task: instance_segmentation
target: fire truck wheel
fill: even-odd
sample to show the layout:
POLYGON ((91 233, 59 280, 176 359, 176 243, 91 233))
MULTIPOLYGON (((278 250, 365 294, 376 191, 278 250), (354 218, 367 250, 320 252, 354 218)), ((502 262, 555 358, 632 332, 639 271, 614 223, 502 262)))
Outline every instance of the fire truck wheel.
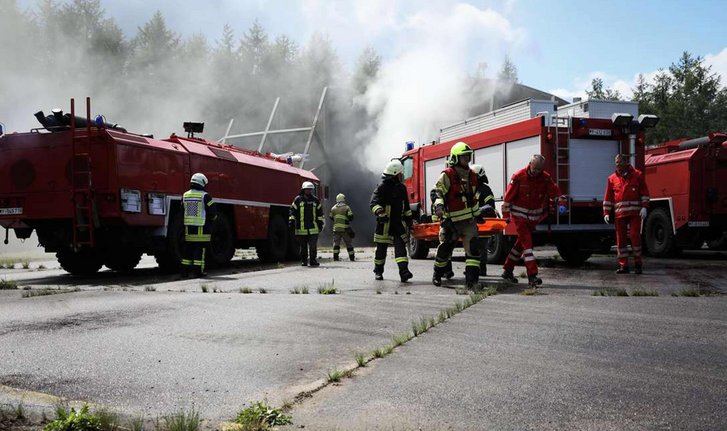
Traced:
POLYGON ((268 229, 268 237, 259 244, 256 248, 257 255, 262 262, 281 262, 285 260, 288 244, 288 226, 285 220, 281 215, 278 214, 271 217, 268 229))
POLYGON ((590 258, 593 252, 590 250, 583 250, 579 248, 577 243, 567 241, 557 245, 557 249, 560 255, 566 263, 571 266, 580 266, 590 258))
POLYGON ((500 264, 504 263, 506 255, 512 246, 502 233, 497 233, 488 239, 487 250, 487 263, 492 264, 500 264))
POLYGON ((104 260, 104 265, 113 271, 122 272, 128 272, 134 269, 138 264, 141 259, 143 253, 140 251, 132 248, 130 249, 120 249, 113 252, 109 252, 104 260))
POLYGON ((215 225, 212 234, 211 242, 209 248, 209 263, 214 266, 223 266, 229 263, 235 252, 235 240, 233 231, 229 219, 224 214, 220 214, 215 222, 215 225))
POLYGON ((427 259, 429 252, 429 248, 426 241, 415 239, 411 234, 408 245, 409 250, 409 254, 412 259, 427 259))
POLYGON ((679 251, 675 245, 675 237, 671 218, 666 208, 657 208, 651 212, 646 220, 644 228, 645 244, 650 255, 656 257, 666 257, 675 255, 679 251))
POLYGON ((73 275, 88 275, 96 273, 100 269, 103 264, 98 252, 95 250, 84 249, 78 252, 74 252, 72 249, 67 249, 56 253, 57 260, 63 269, 73 275))
POLYGON ((727 248, 727 233, 723 233, 719 238, 707 241, 707 245, 710 250, 726 250, 727 248))
POLYGON ((184 242, 184 227, 181 212, 172 213, 168 227, 167 238, 164 249, 156 251, 154 255, 157 263, 161 271, 170 273, 179 271, 181 264, 182 249, 184 242))

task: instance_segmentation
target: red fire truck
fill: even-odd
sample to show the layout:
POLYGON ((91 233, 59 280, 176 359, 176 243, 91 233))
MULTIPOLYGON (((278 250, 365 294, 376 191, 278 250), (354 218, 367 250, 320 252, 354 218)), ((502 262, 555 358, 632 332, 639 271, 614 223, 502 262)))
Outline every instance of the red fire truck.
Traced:
POLYGON ((315 175, 267 155, 193 137, 202 130, 203 123, 185 123, 186 137, 174 135, 165 140, 131 133, 98 117, 92 121, 88 98, 85 118, 76 116, 72 99, 70 115, 55 109, 52 115, 36 114, 43 127, 24 133, 6 134, 0 138, 0 223, 6 230, 13 229, 17 238, 26 239, 35 229, 40 244, 48 252, 55 252, 62 267, 71 274, 91 274, 105 265, 112 270, 129 271, 137 265, 143 253, 154 255, 160 267, 171 270, 178 266, 183 238, 183 222, 180 208, 182 194, 188 189, 190 176, 196 172, 203 172, 209 179, 208 189, 218 206, 219 216, 214 226, 208 256, 209 264, 222 265, 230 261, 236 249, 254 247, 262 261, 281 261, 298 253, 287 225, 288 208, 304 181, 320 182, 315 175))
POLYGON ((646 180, 651 195, 650 212, 645 222, 643 235, 647 250, 652 256, 663 257, 676 254, 679 250, 701 248, 706 240, 711 249, 724 249, 726 244, 725 237, 727 230, 727 133, 712 133, 707 136, 689 140, 683 139, 668 142, 646 149, 646 180))
MULTIPOLYGON (((541 101, 528 99, 453 125, 440 130, 440 142, 407 151, 402 156, 405 169, 405 182, 416 218, 420 222, 431 222, 431 204, 429 194, 445 164, 451 147, 455 142, 463 141, 474 149, 473 162, 484 166, 497 202, 498 212, 510 177, 517 171, 526 166, 534 153, 546 156, 546 169, 553 177, 562 192, 570 198, 568 204, 562 210, 551 207, 549 215, 537 228, 534 237, 535 244, 554 243, 563 259, 572 264, 582 264, 595 251, 607 249, 615 242, 614 226, 604 223, 602 217, 602 199, 607 177, 614 171, 613 157, 619 153, 631 154, 634 165, 641 169, 644 161, 644 130, 655 125, 658 118, 651 115, 638 115, 637 103, 591 100, 558 107, 551 101, 541 101)), ((511 224, 501 233, 493 236, 489 246, 488 263, 501 263, 516 238, 515 226, 511 224)), ((426 258, 430 248, 436 246, 435 242, 413 235, 410 242, 410 254, 415 258, 426 258)))

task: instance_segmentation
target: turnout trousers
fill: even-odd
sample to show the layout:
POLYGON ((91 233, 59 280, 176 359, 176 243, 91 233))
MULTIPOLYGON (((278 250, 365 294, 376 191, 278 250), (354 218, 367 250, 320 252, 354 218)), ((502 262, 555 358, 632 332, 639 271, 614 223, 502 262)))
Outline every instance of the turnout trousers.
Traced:
POLYGON ((618 262, 622 268, 628 266, 628 261, 629 253, 628 244, 629 238, 631 241, 631 249, 633 256, 635 265, 639 266, 642 265, 641 230, 641 218, 637 215, 632 216, 617 218, 615 220, 618 262))
POLYGON ((439 236, 440 244, 437 249, 434 265, 434 274, 441 276, 445 276, 453 271, 451 261, 452 253, 457 243, 457 239, 461 237, 466 256, 465 279, 466 283, 478 283, 480 268, 480 258, 478 246, 478 231, 475 219, 468 219, 441 226, 439 236), (446 231, 453 228, 454 232, 446 231))
MULTIPOLYGON (((395 258, 399 271, 400 275, 408 272, 408 259, 405 241, 406 235, 398 236, 393 236, 393 242, 395 258)), ((376 247, 374 261, 374 274, 384 274, 384 267, 386 260, 389 243, 377 242, 376 247)))

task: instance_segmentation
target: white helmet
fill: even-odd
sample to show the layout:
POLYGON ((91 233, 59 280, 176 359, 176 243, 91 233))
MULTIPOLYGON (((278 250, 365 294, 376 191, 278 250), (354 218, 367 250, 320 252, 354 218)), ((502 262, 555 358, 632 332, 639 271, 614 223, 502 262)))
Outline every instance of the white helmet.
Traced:
POLYGON ((344 194, 340 193, 336 196, 336 203, 345 202, 346 198, 344 194))
POLYGON ((204 174, 200 173, 197 173, 193 174, 190 181, 192 184, 196 184, 202 187, 206 187, 208 183, 208 179, 207 178, 204 174))
POLYGON ((302 190, 313 190, 315 189, 315 185, 312 182, 308 181, 304 181, 301 187, 302 190))
POLYGON ((396 159, 391 161, 387 164, 385 169, 383 173, 387 175, 391 175, 394 176, 399 174, 403 172, 404 168, 400 160, 396 159))
POLYGON ((485 168, 484 170, 483 166, 476 164, 472 165, 471 164, 470 168, 477 176, 478 177, 482 177, 486 175, 485 168))

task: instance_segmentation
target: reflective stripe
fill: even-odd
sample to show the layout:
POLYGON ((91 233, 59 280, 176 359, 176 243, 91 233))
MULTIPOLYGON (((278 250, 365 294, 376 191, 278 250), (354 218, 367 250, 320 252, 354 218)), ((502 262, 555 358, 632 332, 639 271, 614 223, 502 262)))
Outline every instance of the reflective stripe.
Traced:
POLYGON ((386 260, 386 258, 382 259, 374 259, 374 261, 375 265, 384 265, 386 260))
POLYGON ((409 261, 408 257, 398 257, 394 259, 397 264, 400 263, 407 263, 409 261))
POLYGON ((443 268, 447 267, 448 263, 448 261, 444 261, 436 259, 435 260, 434 266, 439 268, 443 268))
POLYGON ((185 226, 204 226, 206 218, 206 212, 204 204, 204 196, 208 193, 198 190, 189 190, 183 194, 182 202, 183 206, 183 212, 184 216, 183 221, 185 226))
POLYGON ((379 210, 383 210, 384 208, 380 205, 377 204, 372 207, 371 210, 374 215, 376 215, 379 210))
POLYGON ((523 254, 531 254, 533 253, 533 249, 524 249, 523 252, 523 254))
POLYGON ((513 261, 520 261, 521 257, 520 255, 513 255, 512 250, 508 256, 509 259, 513 261))
POLYGON ((376 243, 380 243, 393 244, 393 239, 392 237, 376 234, 374 234, 374 242, 376 243))
POLYGON ((529 209, 522 207, 514 205, 512 205, 512 212, 519 212, 529 214, 542 214, 544 210, 544 208, 533 209, 529 209))
POLYGON ((616 203, 615 206, 617 208, 624 206, 640 205, 641 202, 639 201, 622 201, 616 203))
POLYGON ((519 212, 513 211, 512 210, 511 215, 511 216, 533 221, 537 221, 541 219, 543 214, 539 215, 527 215, 519 212))
POLYGON ((533 256, 531 255, 527 255, 529 256, 524 257, 524 261, 527 262, 534 261, 537 259, 533 256))
POLYGON ((480 260, 476 259, 466 259, 466 266, 474 266, 479 268, 480 264, 480 260))
POLYGON ((184 240, 188 242, 208 242, 212 239, 210 234, 203 233, 203 226, 185 226, 185 231, 184 240))
POLYGON ((635 211, 640 211, 642 207, 638 206, 630 206, 628 207, 616 208, 615 212, 616 214, 624 212, 635 211))

